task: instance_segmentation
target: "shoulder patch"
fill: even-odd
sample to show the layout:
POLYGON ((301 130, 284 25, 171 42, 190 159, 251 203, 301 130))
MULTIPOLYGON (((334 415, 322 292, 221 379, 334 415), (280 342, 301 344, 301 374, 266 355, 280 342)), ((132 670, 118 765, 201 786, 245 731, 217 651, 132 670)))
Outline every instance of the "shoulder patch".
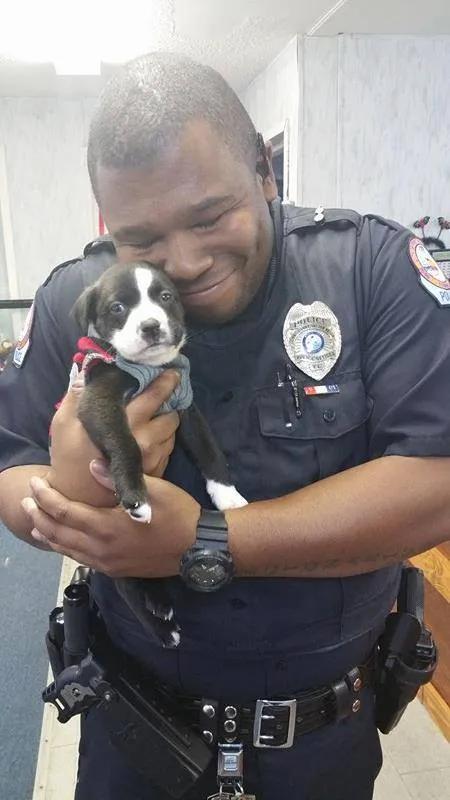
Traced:
POLYGON ((25 322, 16 345, 13 357, 13 365, 17 368, 21 368, 23 364, 31 343, 31 332, 33 324, 35 304, 34 301, 27 314, 25 322))
POLYGON ((436 301, 441 307, 446 306, 450 306, 450 281, 433 257, 428 251, 420 238, 414 236, 409 243, 409 256, 412 264, 419 274, 419 282, 423 287, 436 301))

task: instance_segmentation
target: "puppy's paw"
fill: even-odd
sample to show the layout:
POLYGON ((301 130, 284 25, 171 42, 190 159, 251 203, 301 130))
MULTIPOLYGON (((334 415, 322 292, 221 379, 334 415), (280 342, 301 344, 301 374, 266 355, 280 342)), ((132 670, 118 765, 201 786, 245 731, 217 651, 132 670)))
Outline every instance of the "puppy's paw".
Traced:
POLYGON ((170 640, 168 644, 168 647, 173 648, 175 648, 179 646, 181 639, 181 638, 180 634, 178 630, 173 630, 170 636, 170 640))
POLYGON ((149 612, 154 616, 163 621, 168 622, 172 620, 174 615, 174 612, 172 607, 162 602, 156 601, 147 592, 145 595, 145 605, 149 612))
POLYGON ((148 495, 145 489, 116 486, 116 494, 119 502, 133 520, 144 523, 150 523, 152 516, 152 511, 148 495))
POLYGON ((152 512, 151 507, 149 503, 135 503, 132 507, 128 507, 124 504, 125 509, 131 518, 136 521, 144 523, 150 523, 152 516, 152 512))
POLYGON ((207 480, 206 487, 209 495, 216 508, 222 511, 229 509, 242 507, 248 504, 246 500, 240 494, 234 486, 222 484, 213 480, 207 480))

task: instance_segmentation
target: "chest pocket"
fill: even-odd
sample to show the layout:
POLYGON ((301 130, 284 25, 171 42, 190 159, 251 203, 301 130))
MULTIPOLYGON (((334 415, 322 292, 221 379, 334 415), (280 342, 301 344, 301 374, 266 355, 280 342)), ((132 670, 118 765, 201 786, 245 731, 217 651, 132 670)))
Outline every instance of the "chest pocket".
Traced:
POLYGON ((267 463, 261 476, 269 497, 279 496, 363 462, 367 459, 367 435, 365 423, 369 417, 372 409, 372 400, 366 396, 364 385, 359 376, 335 376, 327 378, 328 382, 339 385, 339 394, 305 396, 303 387, 312 384, 304 382, 299 387, 301 417, 296 416, 292 389, 288 384, 263 390, 257 395, 257 407, 261 440, 261 458, 267 463))

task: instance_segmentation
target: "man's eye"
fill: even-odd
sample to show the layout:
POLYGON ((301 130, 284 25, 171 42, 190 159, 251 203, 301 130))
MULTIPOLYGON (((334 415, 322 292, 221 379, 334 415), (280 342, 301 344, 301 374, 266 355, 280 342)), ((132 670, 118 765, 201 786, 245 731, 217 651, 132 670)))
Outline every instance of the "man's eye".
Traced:
POLYGON ((172 293, 168 291, 163 291, 160 296, 161 300, 164 302, 169 302, 173 297, 172 293))
POLYGON ((118 301, 114 301, 110 306, 110 312, 115 315, 121 314, 125 312, 126 308, 124 304, 118 301))
POLYGON ((152 245, 153 245, 155 240, 149 240, 139 243, 134 243, 130 245, 133 248, 137 250, 146 250, 150 249, 152 245))
POLYGON ((212 220, 207 221, 194 225, 193 227, 201 230, 202 229, 210 229, 214 227, 220 220, 224 214, 220 214, 220 215, 212 220))

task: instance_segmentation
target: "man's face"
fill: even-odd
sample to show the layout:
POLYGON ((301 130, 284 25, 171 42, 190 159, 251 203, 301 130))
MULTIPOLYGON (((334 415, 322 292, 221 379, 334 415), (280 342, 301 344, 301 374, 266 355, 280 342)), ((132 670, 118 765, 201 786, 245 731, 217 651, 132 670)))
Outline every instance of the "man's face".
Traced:
POLYGON ((165 148, 156 165, 130 169, 98 167, 97 184, 100 206, 107 226, 117 247, 118 259, 123 263, 139 260, 148 260, 167 273, 179 290, 188 319, 212 325, 229 321, 246 308, 261 284, 271 256, 273 231, 267 200, 273 198, 273 185, 269 180, 264 183, 244 162, 237 159, 208 124, 203 121, 195 121, 186 126, 176 141, 165 148))

